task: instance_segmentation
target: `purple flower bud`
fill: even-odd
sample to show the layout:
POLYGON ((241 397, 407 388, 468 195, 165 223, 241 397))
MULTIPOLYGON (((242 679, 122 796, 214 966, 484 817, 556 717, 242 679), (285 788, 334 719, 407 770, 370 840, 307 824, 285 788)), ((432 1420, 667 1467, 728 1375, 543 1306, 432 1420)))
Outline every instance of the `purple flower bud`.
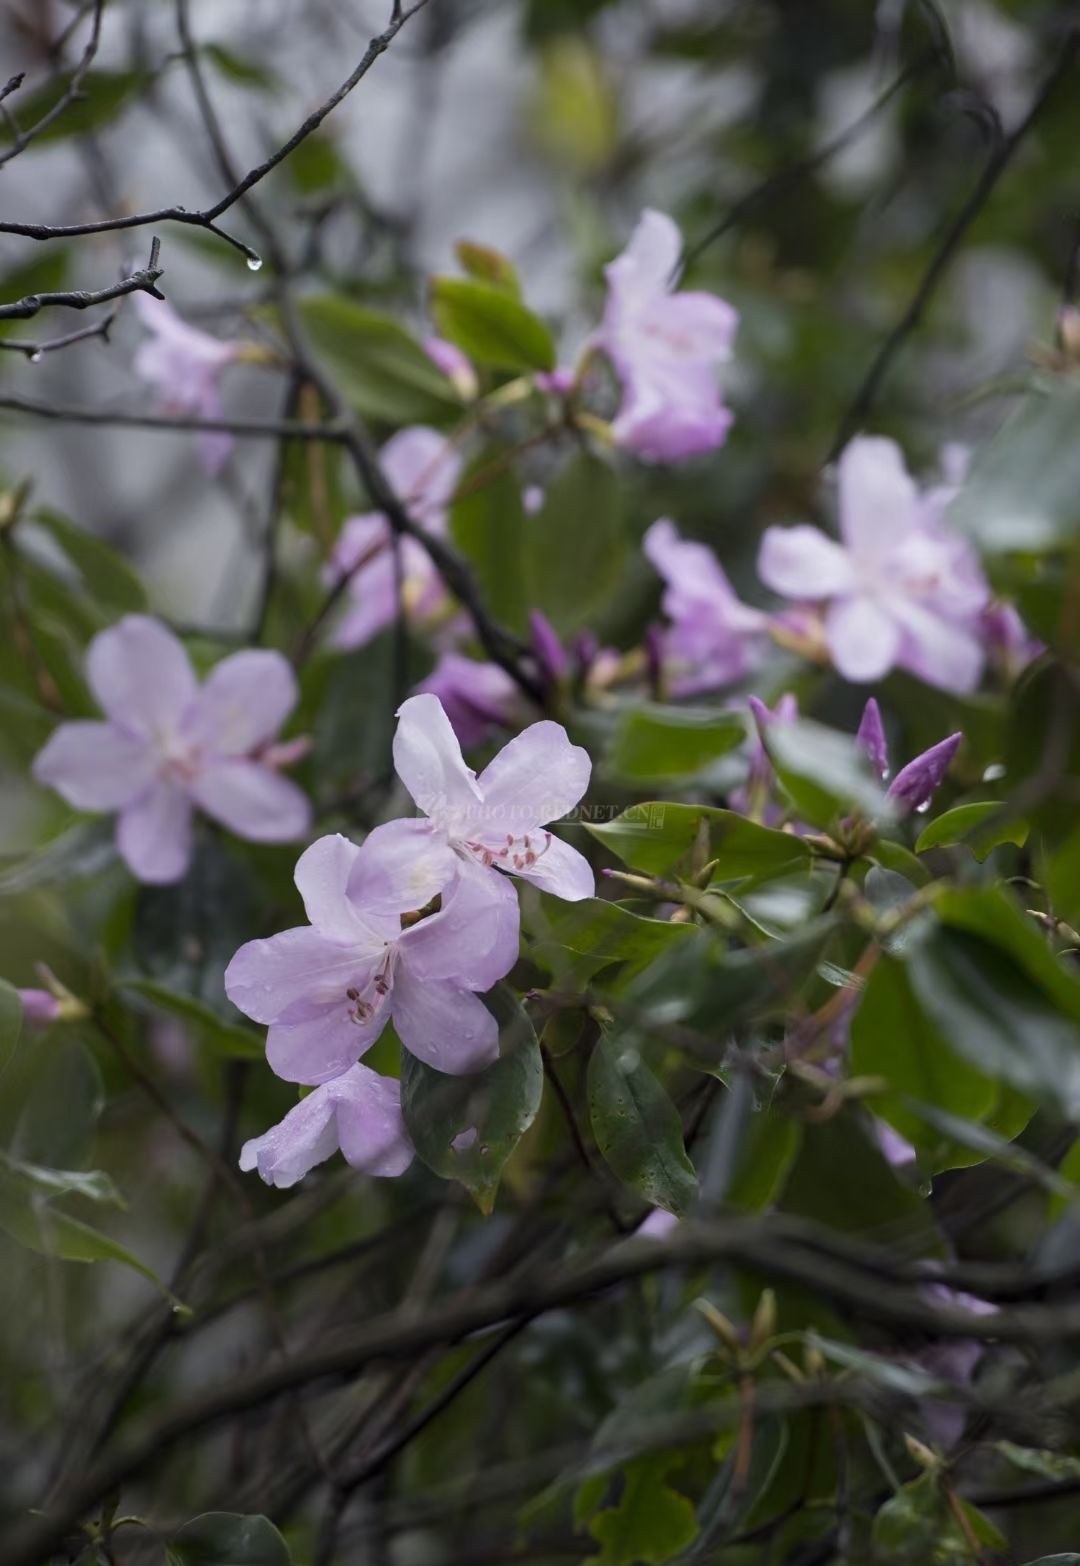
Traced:
POLYGON ((883 780, 888 776, 889 768, 888 748, 879 706, 875 698, 871 697, 866 703, 856 736, 857 741, 869 759, 875 771, 883 780))
POLYGON ((915 758, 898 773, 887 789, 887 798, 895 802, 903 813, 925 810, 943 780, 963 738, 963 734, 958 731, 915 758))
POLYGON ((61 1003, 57 997, 47 990, 35 988, 19 988, 17 992, 22 1005, 24 1019, 28 1022, 49 1023, 58 1019, 61 1015, 61 1003))
POLYGON ((547 679, 553 684, 557 684, 566 676, 569 666, 569 658, 562 643, 550 622, 540 610, 534 609, 529 614, 532 649, 547 679))

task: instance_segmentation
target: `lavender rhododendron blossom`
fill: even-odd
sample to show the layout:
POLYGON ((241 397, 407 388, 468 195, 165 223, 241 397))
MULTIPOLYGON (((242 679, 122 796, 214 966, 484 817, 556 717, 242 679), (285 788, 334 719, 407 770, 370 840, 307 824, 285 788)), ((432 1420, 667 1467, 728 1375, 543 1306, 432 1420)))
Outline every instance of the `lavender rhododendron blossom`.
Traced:
POLYGON ((199 809, 241 838, 262 842, 290 842, 304 835, 310 820, 309 802, 300 787, 279 775, 272 744, 297 700, 296 679, 286 658, 270 650, 245 650, 219 662, 200 687, 183 645, 167 627, 150 617, 130 614, 92 639, 85 659, 88 684, 105 714, 105 721, 81 720, 61 723, 34 761, 33 775, 79 810, 119 813, 116 846, 132 873, 142 882, 169 883, 182 878, 191 859, 193 812, 199 809))
POLYGON ((423 340, 422 347, 431 360, 453 385, 461 397, 468 402, 475 399, 479 391, 479 380, 474 366, 466 354, 455 344, 432 334, 423 340))
POLYGON ((898 666, 939 688, 967 693, 977 686, 985 659, 978 621, 989 596, 978 562, 966 540, 948 530, 942 516, 946 490, 921 497, 894 441, 860 436, 846 447, 838 462, 839 543, 812 525, 768 528, 763 536, 758 563, 762 581, 785 598, 823 605, 825 643, 837 670, 853 683, 871 682, 898 666))
POLYGON ((435 695, 427 693, 410 697, 399 710, 393 752, 397 773, 426 820, 390 823, 379 831, 397 833, 405 852, 436 869, 448 856, 489 871, 484 883, 494 888, 502 882, 497 869, 516 875, 561 898, 574 902, 594 895, 594 875, 584 857, 545 828, 580 802, 589 781, 592 766, 586 751, 570 743, 564 727, 548 720, 533 724, 512 739, 478 776, 466 765, 448 716, 435 695))
POLYGON ((728 685, 742 678, 756 662, 763 645, 769 619, 764 613, 741 602, 712 551, 701 543, 682 539, 671 520, 655 521, 645 534, 642 549, 666 585, 661 604, 671 624, 664 634, 663 647, 668 682, 675 694, 689 694, 728 685))
POLYGON ((466 749, 481 744, 497 730, 509 728, 519 693, 517 685, 503 669, 494 663, 479 661, 454 652, 447 652, 442 655, 430 675, 416 687, 417 693, 431 693, 440 700, 460 745, 466 749))
MULTIPOLYGON (((923 811, 928 808, 963 740, 963 732, 955 732, 916 757, 899 771, 889 783, 886 794, 900 815, 923 811)), ((883 781, 889 777, 889 756, 880 710, 876 699, 872 698, 866 704, 857 733, 857 740, 883 781)))
POLYGON ((391 1018, 404 1047, 430 1066, 453 1075, 473 1072, 492 1062, 498 1055, 498 1025, 475 992, 488 990, 509 971, 518 955, 519 919, 516 895, 511 884, 498 879, 493 886, 474 864, 461 864, 451 852, 431 852, 417 823, 405 821, 375 829, 360 848, 342 835, 325 836, 306 850, 296 865, 295 879, 311 924, 246 944, 234 956, 225 973, 226 994, 252 1020, 268 1026, 267 1057, 274 1072, 290 1081, 319 1085, 341 1075, 374 1044, 391 1018))
POLYGON ((773 797, 776 778, 774 768, 766 747, 765 737, 769 727, 776 723, 792 722, 799 717, 798 699, 792 692, 786 692, 779 697, 774 707, 770 708, 756 696, 749 696, 748 704, 754 723, 755 732, 752 738, 750 762, 745 783, 730 793, 729 802, 731 808, 767 825, 774 825, 783 813, 773 797))
MULTIPOLYGON (((398 610, 398 585, 391 524, 382 512, 369 512, 347 519, 335 547, 328 572, 331 582, 347 578, 349 606, 336 629, 333 640, 341 649, 363 646, 394 621, 398 610)), ((382 448, 379 459, 387 481, 411 517, 434 534, 445 532, 447 509, 461 472, 461 458, 454 446, 441 434, 421 425, 398 431, 382 448)), ((440 611, 447 602, 446 591, 424 548, 417 540, 404 536, 400 542, 403 603, 408 615, 420 623, 440 611)))
POLYGON ((292 1108, 279 1123, 260 1136, 245 1142, 238 1160, 243 1171, 256 1169, 265 1183, 287 1189, 340 1149, 349 1166, 371 1176, 397 1177, 406 1171, 414 1155, 402 1118, 399 1082, 382 1076, 359 1063, 314 1090, 292 1108))
POLYGON ((734 415, 723 403, 716 370, 729 359, 738 323, 738 313, 722 299, 705 292, 674 292, 674 279, 682 251, 681 235, 672 219, 659 211, 645 210, 625 250, 605 268, 608 292, 604 317, 594 341, 609 356, 622 388, 622 401, 611 429, 616 442, 648 461, 675 462, 715 449, 724 443, 734 415))
MULTIPOLYGON (((137 348, 132 365, 138 375, 157 389, 157 405, 162 413, 194 416, 208 420, 222 420, 223 414, 219 380, 226 367, 250 351, 244 343, 218 339, 185 321, 167 301, 138 290, 133 296, 135 309, 149 334, 137 348)), ((225 431, 206 430, 198 433, 198 449, 203 467, 211 476, 219 472, 228 460, 235 444, 232 435, 225 431)))

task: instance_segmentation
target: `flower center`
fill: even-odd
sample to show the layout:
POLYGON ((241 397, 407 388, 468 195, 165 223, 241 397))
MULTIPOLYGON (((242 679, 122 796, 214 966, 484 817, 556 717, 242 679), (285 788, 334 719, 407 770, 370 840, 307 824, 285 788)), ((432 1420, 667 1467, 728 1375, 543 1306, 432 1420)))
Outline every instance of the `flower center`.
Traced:
POLYGON ((553 834, 545 831, 534 837, 527 833, 517 837, 508 833, 504 845, 494 848, 476 841, 465 841, 465 847, 487 867, 497 867, 509 870, 523 871, 531 868, 549 849, 553 834), (538 846, 539 837, 543 839, 542 845, 538 846))
POLYGON ((388 945, 381 964, 372 977, 362 988, 351 984, 346 990, 347 1010, 350 1021, 359 1026, 368 1024, 384 1004, 392 989, 396 950, 395 946, 388 945))

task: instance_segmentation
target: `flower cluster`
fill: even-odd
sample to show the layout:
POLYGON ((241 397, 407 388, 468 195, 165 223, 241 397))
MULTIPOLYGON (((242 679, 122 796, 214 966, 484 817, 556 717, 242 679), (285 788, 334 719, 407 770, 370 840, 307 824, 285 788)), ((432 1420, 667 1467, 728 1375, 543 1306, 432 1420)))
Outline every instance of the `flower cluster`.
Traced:
POLYGON ((241 1163, 279 1186, 289 1185, 340 1147, 348 1163, 371 1174, 399 1174, 412 1158, 396 1084, 358 1063, 391 1021, 404 1048, 429 1067, 450 1074, 472 1073, 494 1062, 499 1050, 497 1021, 479 997, 507 974, 519 956, 519 909, 511 875, 573 902, 591 895, 595 885, 587 861, 546 827, 580 800, 590 777, 590 759, 555 722, 535 723, 512 740, 478 776, 466 766, 445 711, 434 694, 412 696, 401 707, 393 751, 397 772, 423 816, 377 826, 359 847, 339 834, 318 839, 300 858, 294 876, 310 923, 241 947, 225 972, 226 991, 239 1010, 268 1028, 267 1058, 279 1077, 315 1087, 275 1128, 244 1146, 241 1163))

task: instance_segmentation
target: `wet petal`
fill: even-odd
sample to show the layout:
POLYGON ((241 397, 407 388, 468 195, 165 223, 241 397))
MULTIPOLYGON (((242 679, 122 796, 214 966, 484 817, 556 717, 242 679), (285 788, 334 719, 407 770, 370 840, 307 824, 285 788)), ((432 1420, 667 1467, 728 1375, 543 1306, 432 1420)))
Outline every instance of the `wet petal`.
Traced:
POLYGON ((117 825, 117 846, 122 857, 137 879, 150 884, 170 884, 182 878, 190 863, 192 848, 192 811, 190 799, 180 786, 165 778, 157 778, 133 801, 122 808, 117 825))
POLYGON ((478 780, 484 803, 482 826, 483 841, 489 842, 500 833, 518 836, 532 826, 558 819, 578 803, 589 784, 592 764, 586 750, 571 743, 562 725, 546 720, 531 725, 513 739, 493 758, 478 780))
POLYGON ((308 1095, 292 1108, 279 1123, 260 1136, 246 1142, 240 1151, 239 1166, 244 1171, 255 1169, 267 1184, 282 1188, 292 1187, 314 1167, 329 1158, 339 1148, 335 1101, 327 1089, 320 1089, 308 1095))
POLYGON ((467 821, 477 809, 483 798, 474 773, 463 761, 459 744, 444 710, 436 695, 426 693, 409 697, 398 710, 398 724, 393 743, 394 763, 399 776, 419 809, 439 823, 450 820, 458 822, 467 821))
POLYGON ((887 797, 897 803, 903 811, 917 811, 927 806, 943 780, 964 737, 958 731, 915 758, 899 771, 887 790, 887 797))
POLYGON ((416 1057, 434 1069, 453 1075, 470 1074, 490 1064, 498 1057, 498 1025, 493 1015, 473 993, 447 982, 419 980, 403 962, 398 971, 391 1000, 394 1023, 403 1045, 416 1057))
POLYGON ((273 1071, 284 1080, 313 1085, 329 1082, 353 1066, 378 1038, 390 1017, 389 1007, 383 1004, 364 1024, 353 1021, 344 1003, 325 1007, 311 1015, 292 1022, 279 1022, 271 1025, 267 1037, 267 1061, 273 1071))
POLYGON ((537 860, 531 865, 523 868, 511 867, 511 873, 534 884, 542 890, 567 901, 578 901, 595 895, 595 875, 588 862, 580 852, 550 833, 549 842, 537 844, 537 860))
POLYGON ((516 889, 509 879, 474 862, 457 860, 458 873, 444 900, 441 911, 421 921, 401 935, 399 946, 402 960, 417 978, 428 980, 452 979, 474 990, 485 991, 506 975, 518 959, 520 943, 520 914, 516 889))
POLYGON ((310 826, 311 808, 307 797, 297 784, 258 762, 239 759, 213 760, 200 769, 191 785, 191 796, 207 814, 241 837, 257 842, 291 842, 304 835, 310 826))
POLYGON ((902 453, 895 442, 887 438, 862 436, 853 439, 842 452, 837 465, 839 523, 842 538, 855 555, 867 560, 879 560, 903 536, 919 526, 919 499, 916 485, 907 471, 902 453))
POLYGON ((318 839, 300 857, 294 870, 294 880, 304 904, 307 917, 320 936, 332 941, 346 944, 365 937, 365 933, 358 919, 357 909, 348 896, 349 879, 360 853, 359 847, 341 834, 333 834, 318 839))
POLYGON ((383 953, 382 943, 357 941, 347 945, 327 938, 314 929, 303 926, 244 944, 233 956, 224 974, 225 992, 236 1007, 254 1021, 269 1025, 284 1016, 290 1017, 307 1006, 313 1010, 340 1000, 343 1014, 346 1010, 346 992, 350 986, 362 990, 369 982, 383 953))
POLYGON ((401 1109, 400 1086, 396 1080, 383 1077, 361 1064, 357 1064, 323 1090, 333 1098, 336 1111, 337 1135, 344 1158, 353 1167, 372 1176, 398 1177, 408 1168, 413 1158, 413 1149, 405 1127, 401 1109))
POLYGON ((66 801, 77 809, 110 810, 124 806, 148 787, 157 770, 158 756, 143 737, 125 732, 110 723, 80 720, 60 724, 34 760, 33 775, 39 782, 57 791, 66 801))
POLYGON ((109 718, 126 729, 150 736, 177 730, 198 688, 184 645, 160 622, 147 616, 131 614, 93 638, 89 646, 86 665, 88 680, 94 695, 109 718))
POLYGON ((392 916, 396 931, 398 915, 424 908, 454 880, 460 862, 442 834, 427 819, 403 818, 376 827, 367 835, 350 873, 347 892, 353 905, 363 916, 383 920, 392 916))
POLYGON ((875 698, 871 697, 866 703, 856 735, 856 739, 869 759, 876 773, 883 779, 887 777, 889 770, 888 748, 879 706, 875 698))

